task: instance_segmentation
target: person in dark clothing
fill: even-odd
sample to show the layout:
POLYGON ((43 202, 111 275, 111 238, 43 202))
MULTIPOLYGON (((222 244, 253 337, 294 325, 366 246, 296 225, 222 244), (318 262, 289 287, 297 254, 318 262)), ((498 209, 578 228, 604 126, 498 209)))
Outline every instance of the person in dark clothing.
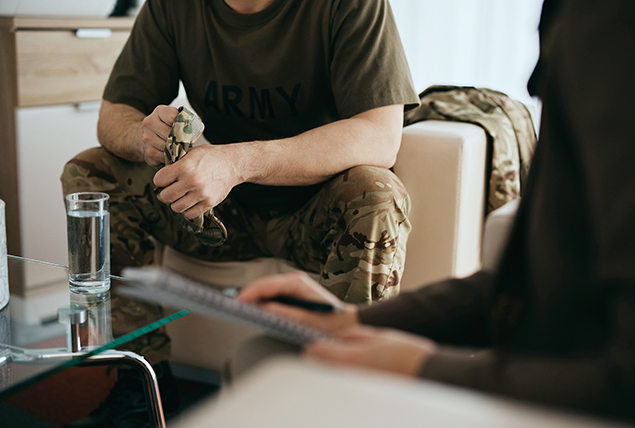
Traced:
POLYGON ((635 97, 635 25, 635 3, 629 0, 545 0, 540 26, 541 56, 528 87, 543 100, 540 137, 526 189, 506 250, 496 274, 479 272, 467 278, 446 280, 367 308, 338 303, 301 274, 262 278, 238 296, 242 301, 257 302, 278 294, 330 301, 343 309, 331 315, 313 313, 270 302, 263 306, 279 314, 333 332, 340 340, 313 343, 305 347, 304 354, 337 364, 365 366, 534 401, 598 413, 619 418, 635 419, 635 368, 635 180, 632 163, 635 158, 635 139, 628 106, 635 97))

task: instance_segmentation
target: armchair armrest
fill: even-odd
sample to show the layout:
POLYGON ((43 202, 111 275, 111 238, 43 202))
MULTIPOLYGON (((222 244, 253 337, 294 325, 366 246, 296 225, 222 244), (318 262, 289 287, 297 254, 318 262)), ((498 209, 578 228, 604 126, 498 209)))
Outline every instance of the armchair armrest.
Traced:
POLYGON ((401 286, 403 292, 443 278, 466 276, 479 269, 481 260, 481 245, 485 208, 487 138, 483 129, 473 124, 441 121, 423 121, 404 128, 402 142, 394 170, 406 186, 411 198, 411 211, 409 216, 413 228, 408 239, 405 271, 401 286))
POLYGON ((504 250, 510 237, 511 231, 518 209, 520 203, 520 199, 516 199, 489 213, 485 224, 483 236, 482 263, 482 269, 493 272, 497 269, 504 250))

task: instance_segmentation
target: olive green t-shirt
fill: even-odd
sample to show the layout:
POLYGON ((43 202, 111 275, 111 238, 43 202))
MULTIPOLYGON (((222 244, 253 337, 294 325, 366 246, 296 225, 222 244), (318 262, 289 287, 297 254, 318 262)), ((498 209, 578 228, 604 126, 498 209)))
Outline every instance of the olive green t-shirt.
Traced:
MULTIPOLYGON (((138 15, 130 37, 115 65, 104 93, 105 100, 131 105, 147 115, 159 104, 170 104, 178 94, 179 80, 183 82, 190 103, 206 125, 204 137, 212 144, 287 138, 317 127, 381 106, 403 104, 408 108, 419 103, 388 0, 276 0, 263 11, 252 14, 239 14, 226 5, 223 0, 147 0, 138 15)), ((282 210, 299 208, 320 186, 291 187, 262 186, 245 182, 231 191, 244 204, 282 210)))

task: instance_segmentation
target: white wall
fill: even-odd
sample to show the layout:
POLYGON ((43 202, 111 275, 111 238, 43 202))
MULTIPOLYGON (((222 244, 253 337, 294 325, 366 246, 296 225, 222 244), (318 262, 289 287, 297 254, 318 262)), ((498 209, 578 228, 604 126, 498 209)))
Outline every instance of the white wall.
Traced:
POLYGON ((543 0, 390 0, 411 69, 416 89, 420 91, 433 84, 465 85, 490 88, 504 92, 514 98, 529 104, 533 102, 525 87, 537 60, 539 51, 537 29, 543 0))

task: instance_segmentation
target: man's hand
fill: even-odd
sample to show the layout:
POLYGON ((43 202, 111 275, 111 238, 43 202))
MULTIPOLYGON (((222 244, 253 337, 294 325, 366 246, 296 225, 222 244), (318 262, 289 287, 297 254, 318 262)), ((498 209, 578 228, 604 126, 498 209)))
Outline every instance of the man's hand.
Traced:
POLYGON ((190 149, 185 157, 173 164, 165 166, 156 173, 153 181, 156 186, 164 188, 159 196, 164 203, 171 204, 171 208, 174 212, 182 213, 188 218, 194 218, 216 206, 225 199, 233 187, 244 181, 240 166, 243 148, 238 145, 226 145, 222 146, 204 145, 190 149))
POLYGON ((162 165, 164 161, 163 150, 172 125, 178 113, 178 108, 162 105, 157 107, 149 116, 129 105, 102 100, 99 116, 98 127, 98 137, 100 144, 114 154, 124 159, 134 162, 145 162, 152 166, 162 165))
POLYGON ((178 114, 178 108, 162 105, 158 105, 153 112, 142 121, 142 146, 143 156, 146 163, 152 166, 157 166, 164 163, 164 148, 172 125, 178 114))
POLYGON ((305 272, 298 271, 289 274, 268 276, 257 280, 253 282, 239 293, 237 300, 247 303, 260 304, 264 309, 282 317, 325 331, 334 332, 341 328, 359 324, 356 305, 345 304, 308 276, 305 272), (270 299, 277 296, 288 296, 330 304, 337 308, 337 311, 330 313, 320 313, 274 302, 266 302, 270 299))
POLYGON ((417 377, 430 357, 436 352, 437 346, 434 342, 426 338, 390 329, 383 329, 357 325, 336 332, 336 340, 321 340, 306 345, 304 349, 304 355, 322 361, 342 366, 367 368, 410 377, 417 377))

